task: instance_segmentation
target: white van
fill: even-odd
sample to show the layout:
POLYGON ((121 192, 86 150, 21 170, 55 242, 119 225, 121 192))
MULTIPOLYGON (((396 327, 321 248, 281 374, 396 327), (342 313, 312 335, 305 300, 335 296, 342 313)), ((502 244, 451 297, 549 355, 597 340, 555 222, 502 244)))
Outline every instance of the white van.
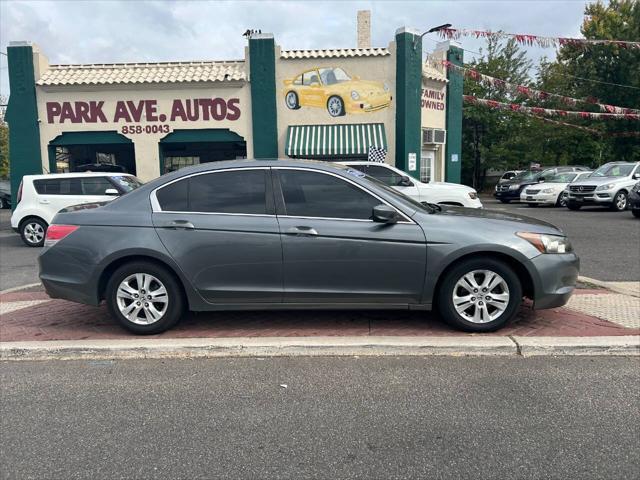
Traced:
POLYGON ((72 173, 37 175, 30 175, 24 176, 20 185, 17 196, 17 205, 11 217, 11 227, 19 234, 26 245, 32 247, 38 247, 43 245, 47 228, 56 214, 61 210, 70 206, 89 203, 109 201, 138 187, 143 184, 136 177, 128 174, 114 173, 90 173, 72 173))

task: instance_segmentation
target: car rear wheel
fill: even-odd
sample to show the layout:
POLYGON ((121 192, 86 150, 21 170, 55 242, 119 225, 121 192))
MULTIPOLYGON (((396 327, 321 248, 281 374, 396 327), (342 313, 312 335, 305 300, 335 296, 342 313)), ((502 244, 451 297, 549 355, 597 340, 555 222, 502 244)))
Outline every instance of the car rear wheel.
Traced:
POLYGON ((527 206, 530 207, 536 207, 539 205, 535 203, 527 203, 527 206))
POLYGON ((296 110, 300 108, 299 101, 297 93, 293 91, 290 91, 286 94, 285 101, 286 104, 289 109, 296 110))
POLYGON ((469 259, 459 264, 446 273, 437 296, 439 310, 445 321, 456 328, 471 332, 487 332, 494 331, 502 327, 515 316, 522 302, 522 288, 519 278, 507 264, 498 260, 490 259, 469 259))
POLYGON ((343 100, 338 96, 331 96, 327 102, 327 109, 329 113, 332 117, 337 117, 345 115, 343 100))
POLYGON ((582 205, 574 203, 575 202, 567 202, 566 206, 567 206, 568 209, 575 211, 580 210, 580 209, 582 205))
POLYGON ((613 202, 610 207, 611 210, 616 211, 622 211, 626 210, 627 206, 627 193, 623 191, 616 193, 613 202))
POLYGON ((25 244, 30 247, 39 247, 43 246, 48 226, 44 220, 37 218, 29 218, 20 225, 19 231, 22 239, 25 244))
POLYGON ((1 199, 0 197, 0 209, 8 209, 10 208, 10 204, 9 200, 6 199, 2 197, 1 199))
POLYGON ((506 199, 499 199, 501 203, 507 204, 510 203, 510 200, 506 199))
POLYGON ((147 262, 133 262, 124 265, 115 271, 108 282, 105 295, 108 308, 112 316, 126 329, 137 334, 153 334, 160 333, 172 327, 179 321, 184 309, 184 301, 181 289, 175 277, 164 268, 153 263, 147 262))

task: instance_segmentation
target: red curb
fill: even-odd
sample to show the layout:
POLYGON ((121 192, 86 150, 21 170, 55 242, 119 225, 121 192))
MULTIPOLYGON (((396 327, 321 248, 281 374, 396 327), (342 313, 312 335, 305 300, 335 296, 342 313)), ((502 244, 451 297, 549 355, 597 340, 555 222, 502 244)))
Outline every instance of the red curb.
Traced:
MULTIPOLYGON (((259 311, 255 312, 226 312, 187 314, 176 328, 151 338, 262 337, 338 336, 467 336, 468 334, 454 330, 439 320, 437 314, 411 311, 259 311)), ((114 323, 104 306, 92 307, 59 300, 52 300, 47 302, 8 313, 0 318, 0 341, 117 339, 132 338, 130 334, 114 323)), ((498 336, 514 335, 525 336, 605 336, 640 335, 640 329, 629 329, 598 318, 561 308, 549 310, 535 311, 524 305, 513 323, 491 335, 498 336)))

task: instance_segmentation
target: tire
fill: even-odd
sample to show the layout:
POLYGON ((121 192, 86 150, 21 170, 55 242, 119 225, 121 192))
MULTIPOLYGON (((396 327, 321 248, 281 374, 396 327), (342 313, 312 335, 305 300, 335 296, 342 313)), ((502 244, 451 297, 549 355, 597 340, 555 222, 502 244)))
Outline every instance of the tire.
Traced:
POLYGON ((538 205, 539 204, 531 203, 527 203, 527 206, 533 208, 537 207, 538 205))
POLYGON ((9 209, 10 207, 10 203, 8 200, 4 198, 0 198, 0 209, 9 209))
POLYGON ((114 272, 108 282, 105 293, 105 298, 110 314, 126 329, 134 333, 142 335, 161 333, 171 328, 179 321, 184 310, 185 302, 180 284, 173 274, 163 267, 150 262, 138 261, 124 264, 114 272), (143 302, 142 295, 150 296, 155 294, 157 301, 143 302), (162 295, 159 291, 163 287, 167 295, 162 295), (146 282, 147 289, 142 288, 146 282), (126 316, 127 308, 130 313, 126 316))
POLYGON ((632 209, 632 213, 634 217, 639 218, 640 218, 640 209, 632 209))
POLYGON ((504 262, 490 258, 484 259, 467 259, 446 272, 436 296, 439 312, 447 323, 458 329, 470 332, 490 332, 499 329, 514 318, 522 302, 522 288, 520 280, 513 270, 504 262), (499 282, 487 292, 491 303, 486 304, 486 299, 482 299, 482 293, 483 283, 491 278, 499 282), (465 280, 470 274, 478 287, 475 292, 465 280), (467 302, 459 302, 457 309, 454 303, 454 295, 463 298, 468 297, 467 302), (497 295, 501 295, 501 301, 497 301, 497 295), (473 296, 478 292, 480 296, 473 296), (497 274, 498 278, 491 276, 497 274))
POLYGON ((572 202, 567 202, 566 204, 567 208, 573 211, 581 210, 579 209, 583 206, 572 202))
POLYGON ((567 206, 566 197, 563 193, 560 193, 557 200, 555 204, 555 207, 563 207, 567 206))
POLYGON ((47 223, 42 219, 35 217, 31 217, 22 221, 19 227, 19 232, 22 240, 28 247, 42 247, 44 243, 47 229, 48 227, 47 223))
POLYGON ((500 202, 504 204, 506 204, 510 203, 510 200, 506 199, 499 199, 500 202))
POLYGON ((344 103, 341 97, 335 95, 330 97, 327 101, 327 110, 331 117, 337 117, 345 115, 344 103))
POLYGON ((288 108, 292 110, 296 110, 300 108, 299 99, 298 94, 294 91, 288 91, 285 97, 285 103, 288 108))
POLYGON ((619 212, 627 210, 628 204, 627 193, 624 191, 620 191, 614 196, 614 200, 610 206, 610 210, 619 212))

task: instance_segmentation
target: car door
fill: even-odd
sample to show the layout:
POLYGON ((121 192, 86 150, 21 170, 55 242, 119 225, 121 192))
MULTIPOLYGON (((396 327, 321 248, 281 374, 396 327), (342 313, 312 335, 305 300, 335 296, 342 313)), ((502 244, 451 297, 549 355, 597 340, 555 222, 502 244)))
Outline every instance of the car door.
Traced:
POLYGON ((421 228, 407 217, 395 224, 383 224, 371 220, 373 207, 385 202, 353 181, 332 173, 307 169, 274 167, 275 190, 282 244, 285 303, 378 304, 401 304, 418 303, 422 293, 426 263, 426 250, 425 237, 421 228))
POLYGON ((162 242, 186 276, 207 301, 220 304, 278 303, 282 302, 282 250, 278 225, 274 210, 273 195, 269 167, 231 169, 200 173, 173 182, 157 189, 151 195, 154 225, 162 242))
POLYGON ((73 177, 59 178, 34 179, 34 185, 37 195, 36 202, 40 215, 47 223, 51 223, 54 216, 61 210, 69 206, 81 203, 82 194, 80 180, 78 177, 73 177))

